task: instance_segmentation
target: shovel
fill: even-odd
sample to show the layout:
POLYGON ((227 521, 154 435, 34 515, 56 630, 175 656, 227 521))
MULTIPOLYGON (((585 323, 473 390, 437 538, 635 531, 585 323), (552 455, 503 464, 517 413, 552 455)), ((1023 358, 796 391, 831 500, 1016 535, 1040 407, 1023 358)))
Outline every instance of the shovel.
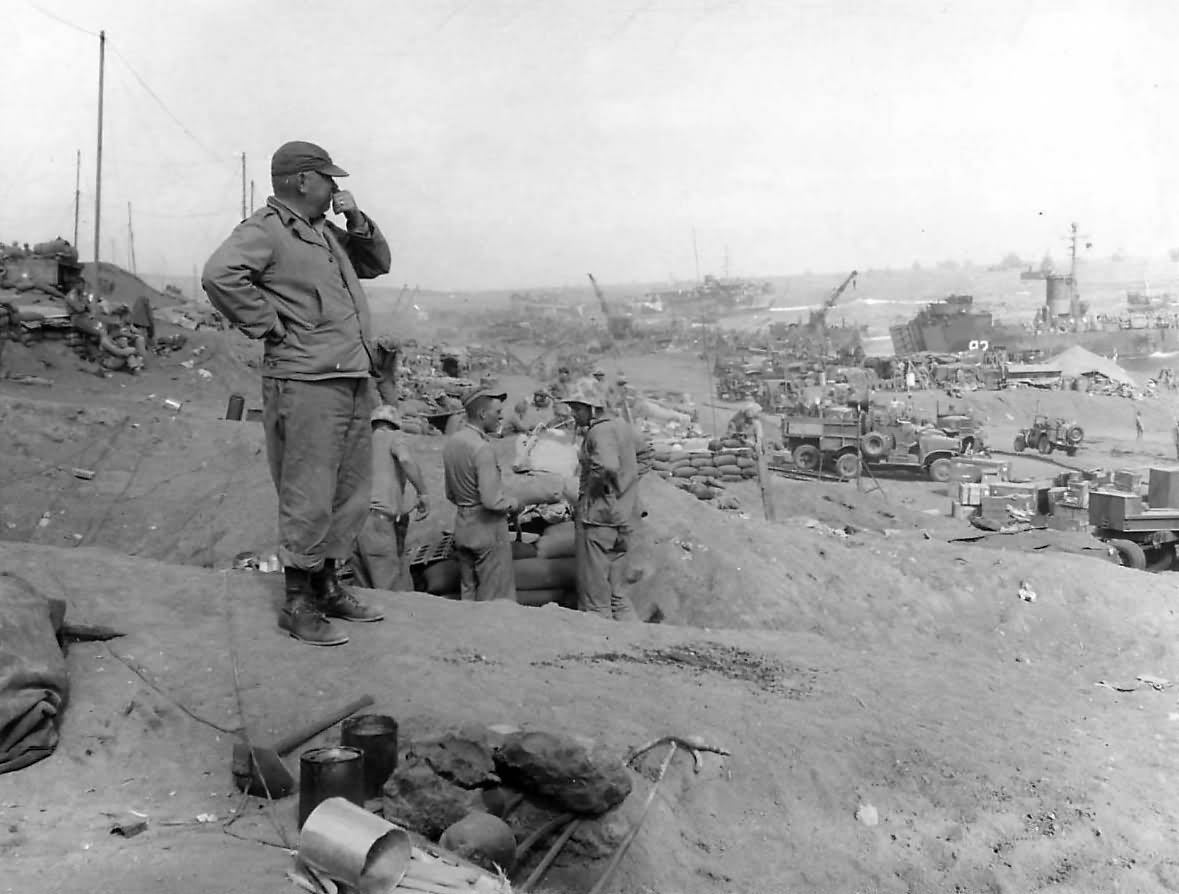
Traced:
POLYGON ((239 789, 252 795, 272 799, 284 797, 292 793, 296 787, 295 779, 283 762, 281 757, 357 711, 374 704, 374 699, 366 694, 330 714, 313 721, 267 747, 256 746, 248 741, 234 743, 232 773, 239 789))

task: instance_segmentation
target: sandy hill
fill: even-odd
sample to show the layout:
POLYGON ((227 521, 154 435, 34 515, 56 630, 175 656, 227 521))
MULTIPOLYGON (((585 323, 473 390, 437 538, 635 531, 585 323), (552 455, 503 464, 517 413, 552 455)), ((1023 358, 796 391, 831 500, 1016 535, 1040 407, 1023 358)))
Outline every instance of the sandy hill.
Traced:
MULTIPOLYGON (((287 858, 275 827, 257 802, 240 802, 228 774, 232 739, 244 724, 260 740, 273 738, 325 708, 368 691, 401 725, 403 741, 467 722, 508 722, 590 736, 620 752, 667 732, 697 734, 729 748, 731 757, 708 756, 699 775, 676 762, 615 882, 618 892, 893 892, 1178 891, 1179 865, 1169 846, 1176 823, 1175 692, 1135 681, 1139 675, 1178 680, 1173 578, 1117 568, 1089 537, 1071 543, 996 536, 980 544, 961 541, 980 532, 946 516, 949 495, 925 480, 882 479, 883 491, 776 479, 772 488, 780 523, 765 524, 753 485, 734 487, 744 512, 722 513, 655 479, 643 483, 648 518, 636 538, 631 593, 645 614, 658 607, 663 624, 617 625, 560 609, 460 603, 416 593, 366 594, 388 613, 384 624, 352 626, 350 645, 329 651, 299 647, 273 628, 280 576, 226 570, 237 552, 274 546, 274 503, 259 425, 221 420, 229 391, 239 389, 258 406, 254 347, 233 335, 201 332, 207 358, 190 370, 179 365, 187 353, 151 363, 143 378, 86 376, 56 354, 27 352, 25 361, 59 363, 58 383, 43 390, 0 381, 0 568, 67 602, 71 620, 120 627, 126 638, 70 648, 72 696, 58 753, 2 782, 4 886, 14 891, 286 890, 287 858), (108 834, 112 818, 131 810, 149 815, 148 832, 128 841, 108 834), (183 401, 179 413, 162 405, 164 396, 183 401), (75 478, 73 467, 92 469, 93 480, 75 478)), ((1002 438, 1034 410, 1076 416, 1093 436, 1077 465, 1148 465, 1170 448, 1167 406, 1069 393, 1002 392, 969 397, 1002 438), (1147 409, 1148 442, 1134 445, 1132 409, 1147 409)), ((618 813, 578 834, 548 880, 555 892, 587 891, 638 811, 653 771, 650 766, 618 813)), ((410 534, 419 543, 444 524, 439 437, 412 439, 429 480, 434 513, 410 534)), ((627 370, 657 388, 682 376, 678 360, 627 357, 627 370)), ((291 836, 294 800, 276 806, 273 822, 291 836)))

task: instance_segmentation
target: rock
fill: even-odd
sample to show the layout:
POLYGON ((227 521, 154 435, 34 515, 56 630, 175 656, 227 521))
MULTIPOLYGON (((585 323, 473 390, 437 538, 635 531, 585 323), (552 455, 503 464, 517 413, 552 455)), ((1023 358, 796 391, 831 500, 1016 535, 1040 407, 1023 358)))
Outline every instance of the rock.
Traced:
POLYGON ((621 760, 600 748, 589 750, 572 738, 539 731, 518 733, 507 737, 495 756, 496 766, 503 778, 522 790, 549 798, 565 810, 578 814, 599 815, 620 804, 632 791, 632 781, 621 760))
POLYGON ((483 801, 479 790, 467 790, 438 775, 427 762, 416 756, 409 756, 393 773, 384 786, 382 812, 389 821, 397 823, 434 840, 447 828, 460 820, 473 810, 483 810, 483 801))
POLYGON ((512 830, 503 820, 485 813, 471 813, 446 829, 438 840, 440 846, 470 861, 491 872, 501 870, 506 874, 512 871, 515 858, 516 840, 512 830))
POLYGON ((855 815, 856 819, 864 825, 871 827, 876 826, 879 821, 878 813, 876 808, 869 804, 861 804, 858 808, 855 815))
POLYGON ((485 735, 475 735, 471 729, 455 733, 449 733, 437 738, 413 743, 409 752, 421 758, 440 776, 466 789, 496 786, 500 780, 496 775, 491 748, 485 735))

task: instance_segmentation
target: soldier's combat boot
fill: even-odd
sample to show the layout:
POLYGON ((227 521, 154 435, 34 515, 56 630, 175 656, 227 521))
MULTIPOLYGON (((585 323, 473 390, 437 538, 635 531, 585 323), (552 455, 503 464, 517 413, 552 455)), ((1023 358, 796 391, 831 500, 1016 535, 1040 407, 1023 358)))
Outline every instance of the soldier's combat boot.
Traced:
POLYGON ((348 587, 344 586, 339 579, 339 570, 336 560, 325 559, 324 568, 311 574, 311 586, 317 606, 327 617, 360 622, 374 622, 383 620, 384 616, 379 610, 361 603, 348 587))
POLYGON ((349 641, 349 637, 336 629, 321 609, 315 604, 310 573, 305 570, 287 567, 284 571, 286 603, 279 614, 278 626, 292 637, 307 644, 323 646, 341 645, 349 641))

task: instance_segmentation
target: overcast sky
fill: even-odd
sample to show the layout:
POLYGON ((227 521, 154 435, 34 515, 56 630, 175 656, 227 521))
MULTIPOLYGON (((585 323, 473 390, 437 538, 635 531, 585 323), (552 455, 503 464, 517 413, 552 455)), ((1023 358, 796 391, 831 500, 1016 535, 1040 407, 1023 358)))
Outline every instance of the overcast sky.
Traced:
POLYGON ((952 259, 993 263, 1007 251, 1064 256, 1062 236, 1075 218, 1100 252, 1158 253, 1179 243, 1173 204, 1179 173, 1179 68, 1173 63, 1179 5, 1159 2, 800 0, 372 0, 330 3, 301 0, 174 0, 156 5, 123 0, 12 0, 5 6, 0 105, 6 172, 0 183, 0 240, 35 241, 72 234, 75 152, 82 150, 82 253, 93 257, 98 40, 82 31, 107 33, 102 257, 127 263, 127 202, 133 205, 138 269, 188 275, 240 219, 242 151, 261 206, 269 192, 269 155, 288 138, 319 141, 353 177, 345 181, 394 246, 394 270, 384 282, 447 289, 582 283, 588 270, 606 283, 694 276, 693 227, 703 272, 722 273, 726 248, 733 275, 849 270, 952 259))

